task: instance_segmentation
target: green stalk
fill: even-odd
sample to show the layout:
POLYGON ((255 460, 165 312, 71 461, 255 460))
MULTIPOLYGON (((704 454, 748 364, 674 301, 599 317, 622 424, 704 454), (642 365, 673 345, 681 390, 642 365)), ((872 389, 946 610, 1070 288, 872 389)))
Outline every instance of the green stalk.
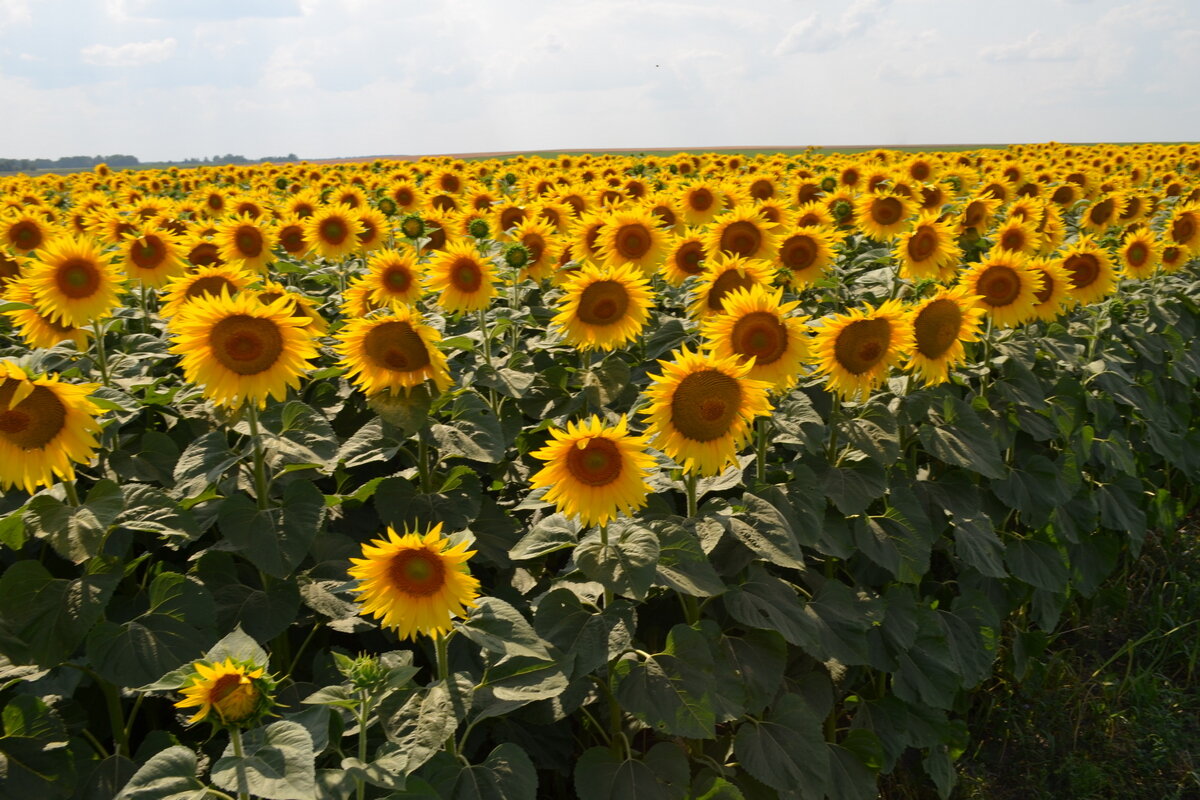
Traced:
POLYGON ((96 352, 96 358, 101 374, 102 382, 106 387, 111 385, 104 342, 104 330, 100 320, 93 320, 93 329, 96 352))
POLYGON ((830 435, 827 454, 827 461, 831 464, 836 463, 836 458, 838 446, 838 420, 840 408, 840 401, 835 396, 831 400, 831 408, 828 422, 828 426, 830 430, 830 435))
MULTIPOLYGON (((607 524, 600 524, 600 537, 601 545, 605 553, 607 559, 608 537, 608 529, 607 524)), ((607 608, 613 603, 613 591, 607 584, 604 588, 604 607, 607 608)))
POLYGON ((482 335, 482 344, 486 363, 489 367, 493 367, 492 358, 491 345, 486 318, 486 311, 480 308, 477 313, 479 327, 482 335))
MULTIPOLYGON (((448 687, 450 678, 448 656, 448 643, 451 635, 439 632, 435 637, 435 647, 438 678, 448 687)), ((457 747, 455 736, 452 732, 445 742, 445 748, 448 754, 457 760, 458 756, 457 747)))
POLYGON ((258 422, 258 414, 257 407, 252 401, 245 405, 254 452, 254 478, 258 509, 267 509, 269 505, 269 489, 265 467, 265 455, 263 450, 258 422))
POLYGON ((69 504, 76 507, 81 505, 76 486, 76 479, 63 481, 64 488, 69 504))
POLYGON ((114 741, 114 754, 119 755, 129 755, 128 739, 125 730, 125 722, 120 700, 119 690, 111 683, 88 670, 104 695, 114 741))
POLYGON ((768 445, 768 436, 769 416, 760 416, 756 421, 755 435, 756 441, 756 476, 759 484, 766 484, 766 460, 768 445))
POLYGON ((693 471, 689 471, 684 475, 687 504, 687 516, 689 519, 694 518, 698 515, 697 490, 697 474, 693 471))
POLYGON ((236 771, 238 787, 238 800, 249 800, 250 796, 249 790, 244 768, 244 752, 241 734, 241 730, 236 727, 230 728, 231 742, 235 755, 238 760, 236 771))
POLYGON ((427 494, 431 494, 433 489, 431 472, 428 460, 428 445, 420 432, 417 436, 418 442, 417 464, 421 488, 423 493, 427 494))
MULTIPOLYGON (((364 766, 367 762, 368 747, 367 734, 367 721, 369 714, 369 704, 370 694, 365 690, 361 690, 358 719, 359 724, 358 739, 358 759, 364 766)), ((364 800, 366 787, 364 779, 360 776, 356 776, 356 794, 357 800, 364 800)))

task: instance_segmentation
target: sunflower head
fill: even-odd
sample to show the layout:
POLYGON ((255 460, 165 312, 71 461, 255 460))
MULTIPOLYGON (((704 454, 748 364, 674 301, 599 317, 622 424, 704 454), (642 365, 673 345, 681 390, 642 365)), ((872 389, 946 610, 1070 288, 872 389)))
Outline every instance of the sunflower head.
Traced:
POLYGON ((689 309, 693 318, 700 319, 723 311, 725 298, 731 292, 739 288, 746 289, 754 285, 769 285, 771 281, 771 266, 768 262, 743 258, 718 255, 707 261, 697 286, 694 299, 689 309))
POLYGON ((574 272, 564 285, 565 292, 559 303, 559 313, 552 319, 569 343, 581 350, 601 349, 606 351, 623 346, 640 335, 653 302, 653 294, 647 280, 636 266, 631 264, 598 266, 586 262, 580 269, 574 272))
POLYGON ((28 279, 41 313, 65 325, 82 326, 109 315, 118 303, 118 295, 122 287, 112 265, 114 254, 102 252, 98 244, 88 237, 63 236, 56 239, 39 252, 39 260, 29 274, 28 279))
POLYGON ((754 417, 770 413, 769 383, 749 378, 751 364, 741 362, 736 356, 720 359, 710 354, 692 353, 686 347, 674 353, 671 361, 658 361, 664 369, 662 375, 651 375, 652 383, 646 391, 651 404, 641 413, 648 414, 652 444, 680 464, 685 471, 705 476, 718 475, 728 464, 735 463, 738 449, 748 439, 754 417))
POLYGON ((271 710, 275 703, 273 694, 277 684, 272 677, 266 674, 265 669, 250 662, 227 657, 223 662, 195 662, 191 673, 181 691, 184 698, 174 704, 178 709, 197 708, 196 712, 187 722, 191 724, 207 719, 218 727, 231 727, 248 728, 257 725, 271 710))
POLYGON ((980 322, 985 312, 977 304, 978 298, 970 296, 963 286, 947 289, 943 288, 911 309, 909 313, 913 336, 913 346, 908 358, 907 369, 921 377, 925 385, 935 385, 949 380, 949 369, 965 360, 965 351, 961 342, 977 340, 980 330, 980 322))
POLYGON ((822 320, 815 334, 813 349, 818 373, 828 375, 827 388, 844 398, 865 397, 885 381, 889 370, 911 351, 913 339, 911 325, 900 303, 892 299, 876 309, 868 303, 864 309, 857 309, 822 320))
POLYGON ((646 480, 655 463, 647 451, 646 437, 629 434, 625 416, 614 426, 605 426, 595 414, 588 421, 581 423, 569 422, 566 429, 551 428, 552 441, 530 455, 548 463, 531 478, 532 489, 547 488, 545 500, 556 504, 560 512, 579 518, 584 526, 603 525, 621 513, 630 514, 645 504, 650 488, 646 480))
POLYGON ((968 294, 979 297, 979 302, 993 322, 1000 327, 1011 327, 1021 324, 1033 316, 1037 292, 1043 288, 1040 274, 1028 268, 1028 258, 1017 253, 993 249, 982 261, 974 264, 959 277, 959 285, 965 286, 968 294))
POLYGON ((465 615, 467 608, 474 608, 480 583, 469 572, 466 562, 473 554, 465 540, 454 545, 441 534, 441 523, 424 532, 405 530, 401 535, 389 526, 385 538, 374 540, 362 547, 362 558, 352 558, 348 574, 359 582, 355 590, 362 614, 377 618, 383 627, 393 629, 401 639, 415 639, 418 634, 433 636, 450 631, 452 617, 465 615))
POLYGON ((336 349, 343 358, 342 363, 354 383, 369 395, 384 391, 408 390, 430 380, 443 392, 451 382, 445 355, 436 347, 442 336, 434 329, 422 323, 418 314, 405 305, 396 305, 391 315, 352 319, 338 332, 336 349))
POLYGON ((430 263, 426 275, 426 288, 439 294, 437 303, 447 310, 453 312, 475 311, 485 309, 495 293, 494 280, 494 268, 491 261, 479 255, 474 241, 464 240, 451 243, 438 253, 430 263))
POLYGON ((753 364, 747 377, 768 382, 774 390, 787 390, 795 383, 802 364, 808 357, 806 317, 792 315, 799 302, 782 303, 782 288, 772 291, 761 285, 755 285, 745 289, 734 289, 725 299, 724 312, 706 318, 702 325, 702 334, 708 348, 719 360, 734 356, 744 363, 753 364))

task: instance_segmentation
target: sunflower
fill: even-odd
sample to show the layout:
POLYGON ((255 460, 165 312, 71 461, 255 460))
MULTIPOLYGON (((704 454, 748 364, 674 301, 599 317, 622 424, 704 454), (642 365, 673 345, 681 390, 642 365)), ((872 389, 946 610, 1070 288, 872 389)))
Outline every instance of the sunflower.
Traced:
POLYGON ((4 290, 9 284, 21 278, 31 261, 28 257, 11 255, 6 249, 0 247, 0 291, 4 290))
POLYGON ((292 316, 285 297, 265 306, 248 292, 232 296, 224 292, 217 296, 202 296, 193 300, 170 321, 174 341, 169 351, 182 356, 180 363, 187 381, 203 386, 204 395, 219 405, 235 408, 247 402, 263 408, 269 395, 283 401, 289 388, 298 388, 301 375, 312 366, 308 360, 318 356, 309 320, 292 316))
POLYGON ((564 283, 565 292, 559 302, 559 310, 552 322, 562 330, 566 340, 579 350, 601 349, 607 351, 631 342, 641 333, 654 299, 647 279, 635 265, 630 264, 597 266, 586 262, 564 283))
POLYGON ((793 227, 798 228, 820 226, 820 227, 833 226, 835 222, 834 216, 824 204, 816 201, 801 204, 794 213, 792 221, 793 227))
POLYGON ((424 204, 424 194, 412 180, 400 180, 390 185, 386 190, 386 195, 396 203, 399 213, 403 214, 419 210, 424 204))
POLYGON ((1124 210, 1125 201, 1121 196, 1108 195, 1100 198, 1083 211, 1079 219, 1080 227, 1098 234, 1103 234, 1109 227, 1115 223, 1118 217, 1124 210))
POLYGON ((604 426, 598 416, 592 415, 588 421, 580 423, 568 422, 567 429, 550 428, 553 441, 529 455, 549 463, 529 479, 532 489, 548 488, 543 500, 554 503, 561 513, 578 517, 584 526, 603 525, 623 512, 628 515, 645 505, 650 488, 646 478, 654 468, 654 459, 647 451, 647 437, 629 434, 625 415, 615 426, 604 426))
POLYGON ((273 259, 271 233, 269 229, 248 215, 229 218, 218 225, 215 238, 221 258, 226 262, 264 275, 268 265, 273 259))
POLYGON ((28 254, 43 247, 58 234, 58 228, 39 213, 27 211, 20 211, 0 217, 0 246, 7 245, 15 252, 28 254))
POLYGON ((909 224, 909 219, 913 213, 913 204, 910 198, 896 193, 863 194, 857 201, 855 212, 859 227, 867 236, 878 241, 890 241, 899 235, 909 224))
POLYGON ((911 351, 913 336, 910 322, 899 300, 888 300, 877 309, 867 303, 865 310, 856 309, 821 320, 815 334, 812 348, 818 374, 828 375, 827 389, 845 398, 865 397, 886 380, 889 368, 899 363, 911 351))
POLYGON ((495 292, 493 280, 494 268, 491 262, 479 255, 473 242, 468 240, 453 242, 435 256, 428 266, 426 277, 426 288, 431 291, 439 292, 437 303, 447 310, 453 312, 475 311, 485 309, 495 292))
POLYGON ((314 251, 324 258, 335 261, 343 259, 357 250, 359 245, 358 237, 364 230, 356 212, 347 205, 333 205, 319 208, 305 220, 305 237, 314 251))
POLYGON ((172 278, 184 274, 187 266, 184 260, 181 239, 152 223, 137 233, 129 235, 122 244, 120 251, 126 276, 148 286, 159 288, 172 278))
POLYGON ((1037 222, 1011 217, 998 226, 992 234, 996 248, 1029 256, 1038 252, 1041 247, 1041 238, 1036 229, 1037 222))
POLYGON ((362 547, 363 559, 349 559, 353 565, 347 573, 360 582, 354 591, 361 595, 356 599, 362 607, 361 613, 378 618, 384 627, 394 629, 401 639, 415 639, 418 633, 433 636, 451 631, 451 618, 466 614, 466 609, 475 607, 480 583, 469 572, 466 562, 476 551, 468 551, 466 541, 450 546, 450 540, 441 536, 441 522, 424 533, 406 530, 402 535, 387 527, 386 539, 376 539, 362 547))
POLYGON ((1200 205, 1178 206, 1167 223, 1166 232, 1171 244, 1190 253, 1200 253, 1200 205))
POLYGON ((513 242, 523 245, 528 252, 529 258, 522 268, 521 277, 540 281, 550 276, 557 261, 560 247, 553 225, 539 216, 530 216, 514 227, 509 234, 513 242))
POLYGON ((728 212, 715 218, 708 228, 705 239, 706 249, 710 256, 721 253, 732 256, 757 259, 772 259, 778 246, 777 236, 770 230, 773 226, 764 219, 755 207, 740 204, 728 212))
POLYGON ((34 307, 10 310, 4 312, 12 321, 13 326, 29 348, 50 348, 64 341, 72 341, 82 353, 87 347, 91 333, 89 328, 60 323, 43 314, 37 309, 33 292, 26 280, 14 280, 5 287, 3 299, 7 301, 25 304, 34 307))
POLYGON ((427 380, 432 380, 439 391, 445 391, 451 384, 446 358, 436 345, 442 335, 430 326, 422 324, 419 314, 404 305, 396 305, 390 315, 352 319, 337 333, 335 349, 342 357, 341 365, 347 368, 350 379, 367 395, 387 390, 393 392, 421 385, 427 380))
POLYGON ((181 691, 185 698, 175 703, 176 709, 199 708, 186 723, 190 725, 209 718, 216 724, 250 727, 263 718, 274 705, 273 692, 275 688, 275 681, 265 673, 265 669, 251 663, 227 657, 223 662, 195 662, 184 686, 181 691))
POLYGON ((728 464, 735 463, 737 451, 748 439, 754 419, 772 411, 768 395, 770 383, 749 378, 751 364, 741 363, 737 356, 721 359, 712 355, 689 351, 686 346, 672 354, 673 361, 658 361, 663 368, 663 375, 650 375, 652 382, 645 392, 651 405, 643 412, 649 417, 651 445, 661 450, 681 465, 684 471, 705 476, 718 475, 728 464))
POLYGON ((303 218, 295 214, 288 214, 277 222, 273 231, 273 238, 280 250, 295 258, 300 258, 311 249, 311 244, 306 238, 303 218))
POLYGON ((364 279, 370 287, 370 298, 375 307, 382 307, 391 303, 414 304, 421 298, 423 268, 418 264, 415 254, 407 250, 383 249, 372 253, 367 262, 368 272, 364 279))
POLYGON ((1035 302, 1033 308, 1033 317, 1043 321, 1052 321, 1060 315, 1070 302, 1069 289, 1070 277, 1057 260, 1049 257, 1036 257, 1028 261, 1028 267, 1041 278, 1041 288, 1035 294, 1035 302))
POLYGON ((56 477, 71 481, 74 477, 74 463, 89 463, 98 445, 96 436, 101 427, 96 418, 102 411, 88 396, 99 386, 95 384, 63 384, 57 376, 30 378, 14 364, 0 361, 0 488, 21 487, 31 495, 41 486, 50 486, 56 477))
POLYGON ((667 239, 667 234, 659 225, 656 217, 644 210, 633 209, 616 211, 607 218, 599 233, 596 245, 605 261, 612 264, 634 263, 648 276, 656 270, 664 258, 667 239))
POLYGON ((260 303, 268 305, 283 298, 286 306, 293 317, 309 321, 309 331, 318 336, 323 335, 328 331, 328 323, 321 315, 310 298, 296 291, 289 291, 287 287, 274 281, 264 280, 259 288, 253 292, 260 303))
POLYGON ((165 318, 170 318, 195 299, 207 296, 215 297, 223 292, 232 296, 237 294, 251 285, 255 278, 243 270, 230 266, 220 265, 200 267, 182 276, 170 280, 165 288, 160 314, 165 318))
POLYGON ((1116 272, 1108 251, 1096 242, 1093 236, 1084 235, 1058 254, 1058 262, 1068 274, 1069 278, 1068 292, 1073 299, 1084 305, 1095 302, 1115 291, 1117 281, 1116 272))
POLYGON ((118 294, 122 287, 112 265, 115 254, 102 252, 96 241, 88 237, 63 236, 56 239, 39 251, 39 257, 28 274, 29 285, 34 293, 38 309, 43 315, 63 324, 81 327, 109 315, 118 302, 118 294))
POLYGON ((670 235, 667 241, 665 257, 660 267, 661 276, 672 286, 680 286, 688 277, 697 276, 703 273, 705 258, 704 235, 701 228, 687 228, 684 232, 670 235))
POLYGON ((1117 253, 1125 275, 1130 278, 1143 279, 1150 277, 1161 263, 1161 254, 1162 246, 1151 230, 1143 228, 1127 234, 1118 249, 1117 253))
POLYGON ((702 323, 702 335, 706 342, 705 346, 718 360, 733 357, 753 365, 747 377, 768 382, 776 390, 785 391, 795 384, 801 366, 808 358, 806 317, 788 316, 799 306, 798 302, 782 303, 782 288, 772 291, 761 285, 754 285, 746 289, 735 289, 724 298, 724 312, 709 317, 702 323))
POLYGON ((897 238, 893 253, 900 265, 899 275, 911 280, 932 279, 949 282, 955 276, 962 253, 956 242, 951 223, 939 221, 937 212, 923 212, 917 219, 911 231, 904 232, 897 238))
POLYGON ((678 203, 683 213, 685 224, 695 226, 703 226, 709 224, 721 209, 722 205, 721 198, 722 194, 720 185, 710 181, 698 181, 690 184, 680 191, 678 203))
POLYGON ((978 306, 978 298, 968 294, 964 286, 942 288, 934 295, 922 301, 909 311, 910 324, 913 331, 913 344, 905 369, 920 376, 925 386, 936 385, 947 381, 950 368, 962 363, 966 356, 962 342, 977 341, 985 311, 978 306))
POLYGON ((969 200, 964 206, 958 219, 959 233, 966 233, 972 229, 981 237, 990 228, 992 220, 1000 204, 997 200, 989 196, 978 196, 969 200))
POLYGON ((724 300, 728 293, 738 288, 748 288, 754 284, 769 285, 772 281, 772 270, 769 262, 719 255, 707 261, 696 288, 694 299, 689 309, 691 316, 697 320, 724 311, 724 300))
POLYGON ((981 261, 972 265, 960 275, 958 284, 966 287, 968 294, 980 297, 983 308, 996 325, 1002 327, 1011 327, 1021 324, 1032 316, 1037 292, 1043 288, 1040 275, 1029 269, 1026 256, 1006 251, 993 250, 981 261))
POLYGON ((364 206, 356 209, 356 218, 362 229, 357 235, 358 241, 358 248, 366 253, 384 246, 392 236, 390 224, 386 215, 376 208, 364 206))

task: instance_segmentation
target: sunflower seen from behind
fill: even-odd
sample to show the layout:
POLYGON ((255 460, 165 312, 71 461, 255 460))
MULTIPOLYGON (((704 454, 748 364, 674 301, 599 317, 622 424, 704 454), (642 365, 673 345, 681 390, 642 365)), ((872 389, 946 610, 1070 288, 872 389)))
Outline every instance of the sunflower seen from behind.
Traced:
POLYGON ((748 441, 756 417, 770 413, 771 407, 768 395, 770 383, 749 378, 750 364, 741 362, 735 355, 721 360, 712 355, 692 352, 685 346, 673 353, 670 361, 660 360, 662 375, 650 375, 651 383, 645 391, 650 406, 640 413, 647 414, 651 444, 679 463, 685 472, 705 476, 719 475, 727 465, 736 464, 738 449, 748 441))
POLYGON ((102 251, 93 238, 82 236, 64 236, 56 239, 38 252, 38 260, 33 262, 27 274, 28 284, 33 291, 38 309, 43 315, 62 324, 82 327, 112 314, 123 286, 113 266, 115 254, 102 251))
POLYGON ((630 515, 645 504, 650 487, 646 480, 654 467, 654 459, 647 451, 647 437, 630 434, 625 416, 614 426, 606 426, 596 415, 583 422, 568 422, 566 429, 550 428, 552 439, 541 449, 529 454, 548 463, 530 479, 532 489, 547 489, 544 500, 555 504, 561 513, 577 517, 584 526, 604 525, 621 514, 630 515))
POLYGON ((396 305, 390 314, 350 320, 337 334, 335 349, 342 357, 340 365, 347 368, 349 379, 368 396, 383 391, 408 390, 431 380, 440 392, 446 390, 451 384, 446 357, 437 347, 442 335, 430 326, 422 324, 420 316, 408 306, 396 305))
POLYGON ((362 558, 352 558, 348 574, 359 582, 354 589, 362 614, 377 618, 383 627, 394 630, 401 640, 416 638, 418 634, 433 636, 451 631, 453 617, 466 615, 467 609, 475 607, 480 587, 479 581, 470 574, 466 561, 475 553, 469 550, 466 540, 453 545, 441 533, 442 524, 438 523, 426 532, 405 530, 401 535, 388 526, 385 538, 373 540, 362 547, 362 558))
POLYGON ((275 681, 266 673, 264 668, 248 662, 227 657, 224 661, 216 662, 195 661, 185 684, 179 691, 185 696, 174 704, 177 709, 197 708, 196 712, 187 721, 188 725, 207 720, 220 727, 250 727, 260 722, 270 711, 274 704, 275 681))
POLYGON ((88 396, 99 386, 95 384, 70 384, 62 382, 57 375, 31 378, 13 363, 0 361, 0 488, 20 487, 32 495, 40 486, 50 486, 55 479, 74 480, 76 464, 88 464, 98 446, 97 436, 101 427, 97 417, 103 412, 88 396))
POLYGON ((964 286, 942 288, 937 293, 914 306, 909 313, 913 336, 913 343, 905 369, 920 377, 924 385, 932 386, 949 381, 949 370, 965 361, 966 355, 962 342, 977 341, 981 330, 981 321, 985 313, 977 304, 978 298, 968 295, 964 286))
POLYGON ((437 303, 451 313, 485 310, 496 292, 494 284, 495 269, 491 261, 479 254, 473 240, 459 240, 446 245, 445 249, 438 252, 428 265, 425 280, 426 289, 438 294, 437 303))
POLYGON ((827 389, 844 399, 864 398, 886 381, 889 370, 912 352, 912 328, 902 304, 896 300, 889 300, 877 308, 870 305, 821 319, 816 324, 811 350, 817 373, 827 376, 827 389))
POLYGON ((752 365, 747 377, 769 383, 774 391, 785 391, 793 386, 808 355, 807 317, 793 315, 799 302, 782 303, 782 289, 771 290, 761 285, 755 285, 745 289, 735 289, 726 296, 723 312, 706 318, 701 326, 706 349, 718 359, 737 358, 740 362, 752 365))
POLYGON ((558 312, 552 321, 562 332, 566 341, 579 350, 601 349, 607 351, 626 345, 640 335, 654 301, 654 297, 648 281, 636 265, 628 264, 600 266, 585 262, 564 284, 564 293, 558 304, 558 312))
POLYGON ((997 327, 1014 327, 1033 317, 1036 294, 1042 287, 1040 275, 1028 267, 1028 259, 1020 254, 1001 250, 993 250, 981 261, 973 264, 960 275, 958 285, 964 286, 968 294, 980 297, 979 303, 997 327))
POLYGON ((202 387, 204 395, 218 405, 236 409, 247 403, 263 409, 269 396, 284 401, 289 388, 298 388, 301 376, 311 368, 310 360, 318 356, 309 319, 293 316, 284 297, 264 306, 250 292, 231 297, 224 292, 217 296, 203 296, 192 301, 169 322, 173 342, 169 351, 182 356, 180 364, 187 381, 202 387))

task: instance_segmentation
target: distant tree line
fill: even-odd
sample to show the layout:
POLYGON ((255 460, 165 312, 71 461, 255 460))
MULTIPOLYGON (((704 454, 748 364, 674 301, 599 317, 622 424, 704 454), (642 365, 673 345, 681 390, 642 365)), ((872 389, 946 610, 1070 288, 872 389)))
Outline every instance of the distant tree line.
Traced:
MULTIPOLYGON (((146 165, 135 156, 122 154, 89 156, 70 156, 54 159, 38 158, 32 159, 6 158, 0 157, 0 172, 21 172, 41 170, 62 170, 77 171, 92 168, 101 163, 107 164, 110 168, 119 169, 146 165)), ((191 166, 214 164, 242 164, 264 162, 282 162, 299 160, 296 154, 290 153, 286 156, 279 156, 251 159, 235 154, 216 155, 209 158, 191 158, 178 162, 150 162, 156 164, 191 166)))

